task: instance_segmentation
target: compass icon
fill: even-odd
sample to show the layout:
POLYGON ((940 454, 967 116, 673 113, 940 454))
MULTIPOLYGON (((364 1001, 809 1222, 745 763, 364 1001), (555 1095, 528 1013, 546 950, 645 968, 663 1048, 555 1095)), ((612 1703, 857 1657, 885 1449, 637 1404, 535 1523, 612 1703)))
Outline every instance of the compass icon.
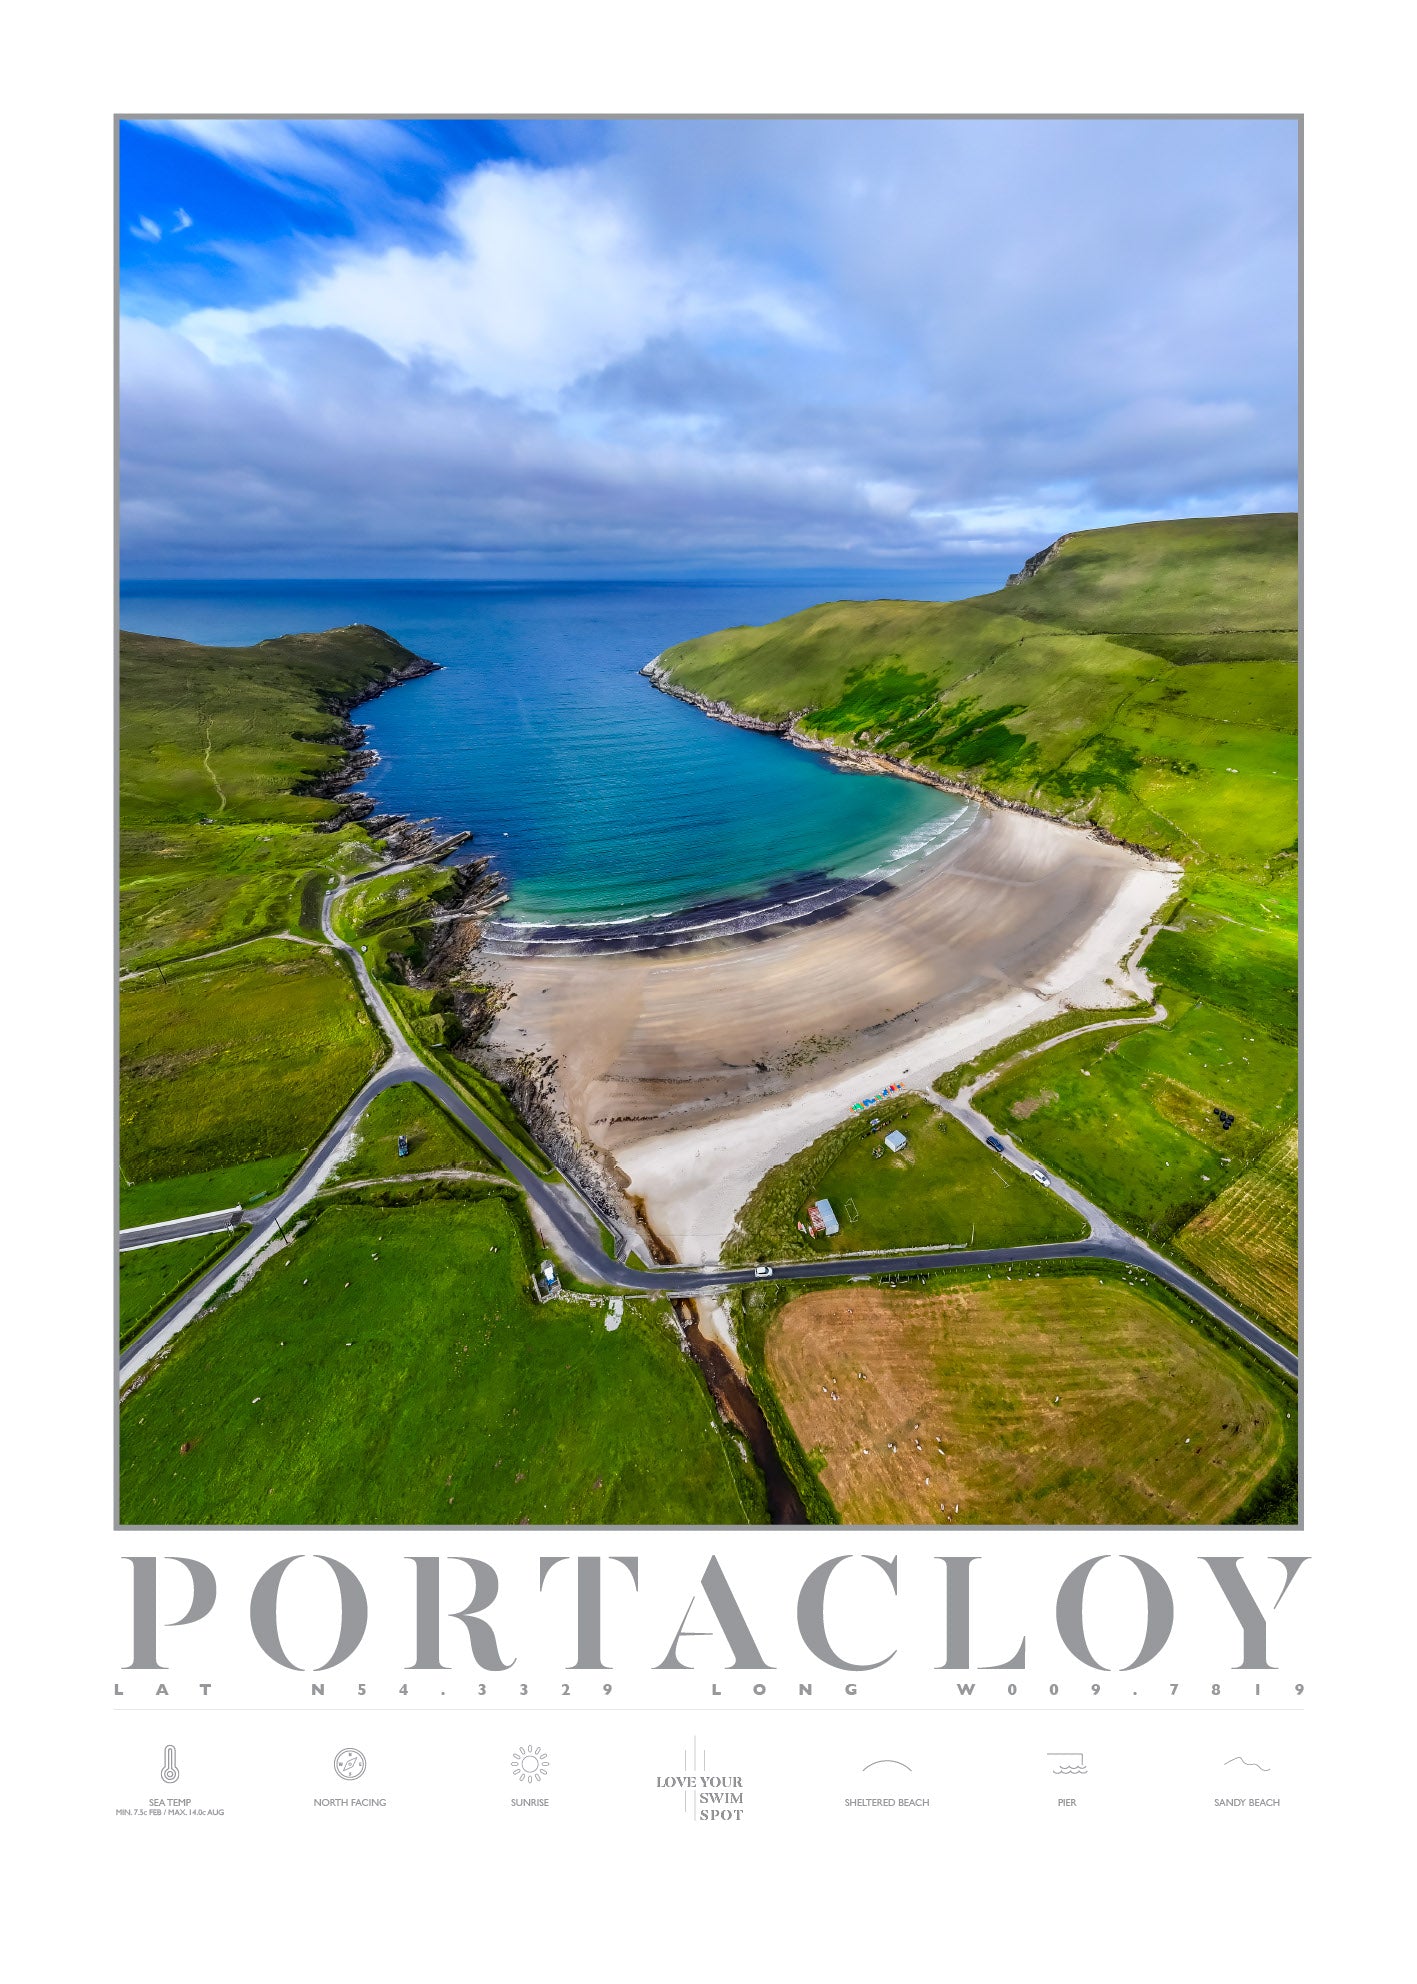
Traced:
POLYGON ((539 1746, 529 1745, 520 1747, 513 1755, 511 1765, 514 1775, 520 1783, 531 1784, 540 1782, 548 1773, 550 1766, 550 1756, 539 1746))
POLYGON ((353 1781, 362 1776, 367 1766, 366 1756, 359 1749, 351 1747, 339 1749, 333 1760, 333 1767, 337 1776, 345 1781, 353 1781))

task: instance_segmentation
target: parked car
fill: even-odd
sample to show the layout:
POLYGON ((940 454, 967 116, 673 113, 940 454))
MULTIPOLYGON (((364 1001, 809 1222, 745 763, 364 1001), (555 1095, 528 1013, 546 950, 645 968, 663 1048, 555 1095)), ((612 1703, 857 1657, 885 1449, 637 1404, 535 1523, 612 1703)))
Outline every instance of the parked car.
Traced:
POLYGON ((758 1265, 754 1270, 755 1278, 771 1278, 774 1272, 773 1267, 766 1265, 758 1265))
POLYGON ((991 1135, 985 1139, 987 1146, 1002 1154, 1006 1148, 999 1137, 991 1135))
POLYGON ((1037 1181, 1046 1186, 1050 1184, 1050 1180, 1046 1171, 1041 1168, 1035 1168, 1031 1174, 1037 1181))

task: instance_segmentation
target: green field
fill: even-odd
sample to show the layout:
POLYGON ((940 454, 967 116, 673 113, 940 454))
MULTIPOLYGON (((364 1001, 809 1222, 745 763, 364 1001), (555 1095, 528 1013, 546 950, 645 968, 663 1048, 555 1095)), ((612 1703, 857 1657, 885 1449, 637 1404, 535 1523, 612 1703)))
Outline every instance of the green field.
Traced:
POLYGON ((226 1208, 254 1205, 275 1194, 294 1175, 305 1153, 290 1152, 268 1159, 145 1183, 130 1184, 123 1179, 120 1190, 120 1226, 129 1228, 226 1208))
POLYGON ((1127 1006, 1083 1010, 1070 1008, 982 1051, 972 1059, 945 1072, 932 1086, 939 1094, 949 1099, 955 1099, 963 1089, 980 1080, 988 1072, 1062 1034, 1114 1022, 1130 1023, 1152 1013, 1150 1004, 1135 1003, 1127 1006))
POLYGON ((336 1199, 318 1211, 313 1225, 237 1294, 189 1327, 127 1399, 121 1411, 121 1515, 126 1523, 360 1523, 373 1524, 741 1523, 766 1519, 762 1485, 719 1420, 697 1368, 681 1350, 662 1302, 627 1302, 621 1327, 607 1331, 604 1303, 535 1303, 516 1204, 488 1187, 486 1194, 398 1206, 336 1199))
POLYGON ((852 1118, 765 1175, 738 1216, 737 1228, 722 1252, 724 1260, 775 1259, 864 1252, 922 1245, 1000 1246, 1085 1237, 1087 1226, 1066 1204, 988 1150, 961 1125, 923 1099, 910 1096, 852 1118), (828 1198, 841 1225, 838 1235, 813 1237, 800 1230, 808 1200, 828 1198), (884 1150, 883 1136, 896 1128, 908 1136, 907 1148, 898 1154, 884 1150))
POLYGON ((353 738, 346 716, 351 704, 421 666, 417 658, 376 628, 353 627, 224 649, 125 632, 120 638, 120 959, 131 973, 119 986, 122 1221, 130 1225, 254 1199, 277 1188, 386 1051, 343 964, 330 951, 286 938, 318 933, 318 905, 330 881, 377 858, 374 844, 358 825, 340 824, 339 800, 311 789, 340 768, 353 738))
POLYGON ((246 648, 217 648, 128 632, 120 636, 120 954, 125 965, 149 964, 301 926, 301 907, 307 881, 368 865, 372 843, 357 825, 318 833, 338 815, 338 804, 307 789, 338 766, 348 740, 345 709, 418 660, 377 628, 353 627, 268 641, 246 648))
POLYGON ((1068 1270, 961 1271, 932 1277, 922 1293, 853 1285, 796 1294, 777 1305, 766 1330, 765 1367, 799 1442, 843 1520, 856 1523, 1157 1524, 1296 1519, 1293 1494, 1297 1441, 1295 1396, 1281 1379, 1199 1327, 1159 1284, 1144 1276, 1073 1263, 1068 1270))
MULTIPOLYGON (((1292 1131, 1297 1093, 1297 519, 1288 515, 1175 521, 1072 534, 1034 575, 985 598, 958 602, 835 602, 765 627, 729 629, 668 651, 663 660, 676 686, 850 746, 886 753, 966 786, 1086 823, 1184 863, 1184 878, 1144 962, 1168 1015, 1165 1025, 1092 1036, 1036 1055, 975 1098, 1002 1128, 1136 1231, 1164 1245, 1292 1131), (1237 1119, 1222 1132, 1217 1106, 1237 1119)), ((1272 1319, 1293 1312, 1296 1261, 1280 1237, 1297 1219, 1295 1178, 1280 1164, 1264 1172, 1267 1215, 1233 1227, 1230 1288, 1249 1278, 1272 1319)), ((941 1079, 947 1095, 1038 1039, 1035 1028, 941 1079)), ((1060 1033, 1088 1015, 1049 1023, 1060 1033)))
POLYGON ((460 1127, 426 1091, 411 1081, 380 1091, 358 1121, 355 1150, 330 1174, 329 1184, 356 1179, 387 1179, 403 1173, 420 1173, 452 1168, 488 1175, 503 1175, 500 1163, 460 1127), (398 1136, 407 1137, 408 1155, 398 1155, 398 1136))
POLYGON ((1298 1146, 1297 1131, 1292 1129, 1269 1146, 1258 1161, 1176 1235, 1175 1250, 1241 1306, 1296 1342, 1298 1331, 1298 1146))
POLYGON ((378 976, 388 976, 390 958, 420 963, 428 933, 430 910, 452 889, 452 877, 447 869, 424 866, 353 884, 334 906, 334 927, 339 935, 362 950, 369 969, 378 976))
POLYGON ((120 1147, 124 1176, 134 1184, 246 1165, 310 1147, 387 1052, 344 963, 326 948, 271 940, 242 947, 212 960, 168 967, 164 976, 149 973, 122 986, 120 997, 120 1147))
POLYGON ((1290 1124, 1296 1104, 1297 1069, 1292 1049, 1226 1011, 1162 987, 1169 1018, 1158 1025, 1085 1036, 1032 1057, 976 1094, 974 1105, 1041 1162, 1097 1198, 1135 1232, 1157 1245, 1165 1242, 1290 1124), (1235 1118, 1228 1131, 1214 1112, 1218 1107, 1235 1118))
POLYGON ((221 1234, 181 1240, 122 1253, 119 1258, 119 1345, 124 1347, 167 1302, 233 1244, 233 1235, 221 1234))

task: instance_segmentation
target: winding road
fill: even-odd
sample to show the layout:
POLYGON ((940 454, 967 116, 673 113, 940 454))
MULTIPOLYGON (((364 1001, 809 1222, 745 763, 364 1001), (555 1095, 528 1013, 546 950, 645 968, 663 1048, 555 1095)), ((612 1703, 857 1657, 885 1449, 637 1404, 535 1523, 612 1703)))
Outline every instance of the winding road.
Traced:
MULTIPOLYGON (((251 1212, 248 1236, 161 1313, 119 1356, 119 1384, 123 1387, 202 1310, 215 1292, 284 1235, 286 1224, 320 1189, 336 1162, 339 1145, 380 1091, 410 1081, 424 1088, 506 1170, 540 1212, 559 1252, 580 1278, 619 1290, 694 1298, 757 1279, 755 1268, 716 1264, 638 1269, 605 1255, 599 1222, 609 1218, 571 1183, 538 1176, 408 1043, 358 950, 335 934, 331 913, 342 894, 361 881, 418 864, 408 860, 359 873, 327 893, 321 913, 325 939, 351 960, 366 1003, 390 1043, 391 1055, 354 1097, 281 1194, 251 1212)), ((1105 1211, 1050 1174, 1051 1188, 1089 1223, 1086 1240, 990 1249, 924 1248, 907 1253, 837 1255, 776 1265, 773 1278, 788 1281, 902 1275, 960 1266, 1006 1266, 1073 1258, 1112 1261, 1144 1271, 1172 1287, 1291 1377, 1299 1376, 1296 1354, 1185 1270, 1116 1224, 1105 1211)), ((231 1228, 233 1211, 228 1210, 119 1234, 122 1249, 231 1228)), ((971 1090, 941 1105, 978 1138, 999 1136, 1007 1161, 1032 1174, 1038 1165, 970 1105, 971 1090)))

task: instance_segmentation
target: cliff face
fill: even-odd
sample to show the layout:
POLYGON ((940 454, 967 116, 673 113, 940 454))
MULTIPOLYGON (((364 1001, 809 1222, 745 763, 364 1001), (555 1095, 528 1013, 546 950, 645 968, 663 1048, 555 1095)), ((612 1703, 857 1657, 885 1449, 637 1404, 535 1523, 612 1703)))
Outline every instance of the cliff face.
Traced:
POLYGON ((1020 571, 1009 576, 1005 582, 1007 587, 1018 585, 1033 577, 1045 567, 1057 554, 1062 545, 1068 542, 1073 533, 1065 533, 1044 549, 1030 556, 1025 562, 1020 571))

